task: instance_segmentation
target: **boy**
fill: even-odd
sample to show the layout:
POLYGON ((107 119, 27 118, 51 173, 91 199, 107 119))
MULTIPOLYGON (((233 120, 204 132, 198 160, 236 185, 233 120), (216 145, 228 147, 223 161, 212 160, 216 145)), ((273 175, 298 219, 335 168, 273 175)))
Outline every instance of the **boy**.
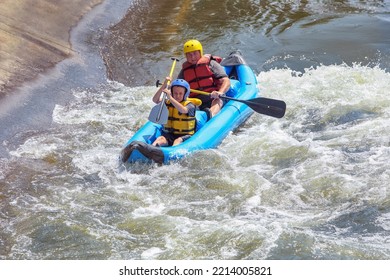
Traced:
POLYGON ((190 93, 189 83, 182 79, 177 79, 172 82, 170 90, 166 89, 167 82, 170 78, 168 77, 153 97, 153 102, 157 103, 161 102, 161 93, 165 92, 167 96, 166 104, 168 109, 168 121, 164 126, 162 133, 152 144, 154 146, 175 146, 187 140, 195 133, 196 125, 196 117, 195 119, 196 106, 191 102, 187 100, 190 93))

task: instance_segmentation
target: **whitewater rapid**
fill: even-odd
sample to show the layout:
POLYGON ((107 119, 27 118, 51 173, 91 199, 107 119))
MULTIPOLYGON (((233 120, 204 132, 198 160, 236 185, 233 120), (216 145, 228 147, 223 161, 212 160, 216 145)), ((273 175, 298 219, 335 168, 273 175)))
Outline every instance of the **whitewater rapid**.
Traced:
POLYGON ((390 99, 390 74, 378 67, 342 64, 316 67, 299 72, 286 68, 261 72, 258 77, 261 96, 284 100, 287 104, 286 116, 281 120, 254 113, 239 129, 231 133, 217 149, 198 152, 184 160, 163 166, 138 164, 132 166, 119 164, 118 157, 122 146, 146 120, 153 105, 151 98, 156 89, 152 87, 127 87, 115 81, 94 89, 73 90, 74 101, 65 106, 57 105, 53 113, 53 126, 35 136, 33 131, 26 136, 23 144, 10 152, 10 160, 1 160, 0 178, 8 189, 7 195, 3 197, 3 216, 10 222, 1 224, 5 249, 2 258, 25 259, 284 259, 388 259, 390 255, 389 237, 390 225, 389 167, 390 145, 389 129, 390 99))

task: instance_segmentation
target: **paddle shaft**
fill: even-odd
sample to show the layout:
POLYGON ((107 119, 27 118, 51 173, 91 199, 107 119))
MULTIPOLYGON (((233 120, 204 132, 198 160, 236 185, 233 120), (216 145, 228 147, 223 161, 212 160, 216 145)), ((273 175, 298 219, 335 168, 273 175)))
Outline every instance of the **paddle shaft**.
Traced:
MULTIPOLYGON (((278 118, 282 118, 284 116, 286 108, 286 104, 284 101, 261 97, 247 100, 243 100, 230 97, 226 96, 219 96, 223 99, 230 100, 240 102, 245 104, 256 112, 262 114, 278 118)), ((210 93, 208 92, 192 89, 191 88, 191 92, 204 95, 210 95, 210 93)))
MULTIPOLYGON (((157 116, 156 121, 159 122, 161 117, 162 111, 163 110, 165 105, 166 93, 164 92, 162 100, 160 106, 159 111, 157 116)), ((170 72, 169 77, 172 77, 176 63, 179 59, 172 57, 171 56, 171 60, 173 60, 173 61, 170 72)), ((168 88, 171 82, 170 80, 168 81, 167 82, 167 88, 168 88)))

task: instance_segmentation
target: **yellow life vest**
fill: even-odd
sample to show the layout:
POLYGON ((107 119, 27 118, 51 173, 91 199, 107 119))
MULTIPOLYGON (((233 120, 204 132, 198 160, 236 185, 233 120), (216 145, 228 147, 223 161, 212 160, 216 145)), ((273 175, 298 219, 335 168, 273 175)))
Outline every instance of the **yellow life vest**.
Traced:
POLYGON ((188 101, 192 103, 196 106, 198 107, 198 106, 202 105, 202 101, 200 99, 196 98, 189 98, 188 96, 187 101, 188 101))
MULTIPOLYGON (((191 135, 195 133, 196 125, 196 120, 195 116, 192 117, 187 114, 182 114, 173 106, 169 100, 167 100, 166 103, 168 110, 168 122, 164 126, 164 131, 170 133, 181 135, 187 135, 187 134, 191 135)), ((183 106, 187 106, 189 103, 193 103, 195 106, 199 106, 199 101, 201 105, 201 100, 196 101, 196 99, 189 98, 187 100, 180 102, 183 106)))

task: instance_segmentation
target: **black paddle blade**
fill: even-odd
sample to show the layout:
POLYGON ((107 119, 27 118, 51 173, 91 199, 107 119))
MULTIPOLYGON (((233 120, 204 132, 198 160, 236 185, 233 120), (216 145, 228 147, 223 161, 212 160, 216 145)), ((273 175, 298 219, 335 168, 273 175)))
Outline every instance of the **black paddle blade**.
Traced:
POLYGON ((255 111, 262 114, 267 115, 278 118, 282 118, 285 114, 286 108, 286 104, 285 102, 280 100, 272 99, 261 97, 257 98, 248 100, 246 104, 255 111))
POLYGON ((273 99, 261 97, 256 98, 248 100, 242 100, 229 97, 222 97, 222 98, 236 101, 244 103, 256 112, 262 114, 278 118, 282 118, 285 114, 286 107, 286 103, 284 101, 273 99))

